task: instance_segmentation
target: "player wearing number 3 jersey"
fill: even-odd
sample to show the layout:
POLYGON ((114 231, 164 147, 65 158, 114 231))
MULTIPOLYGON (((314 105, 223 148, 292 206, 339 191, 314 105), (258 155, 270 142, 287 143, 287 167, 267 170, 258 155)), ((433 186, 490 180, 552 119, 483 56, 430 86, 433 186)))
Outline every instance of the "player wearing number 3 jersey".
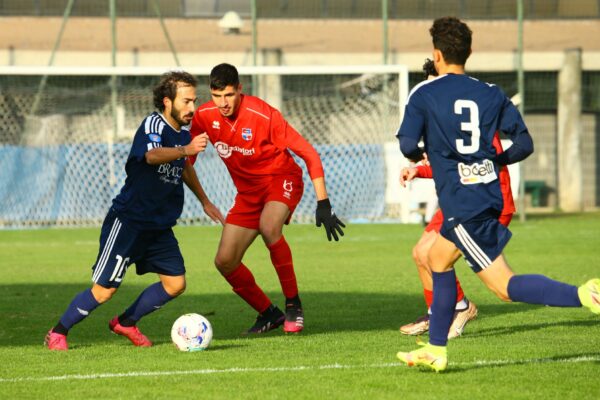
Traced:
POLYGON ((447 368, 446 346, 457 295, 454 263, 462 255, 485 284, 502 300, 565 307, 589 307, 593 313, 600 313, 600 280, 591 280, 579 288, 538 275, 515 275, 501 253, 511 236, 510 231, 497 220, 504 206, 498 175, 499 166, 521 161, 534 151, 532 140, 519 112, 498 87, 477 80, 465 74, 464 66, 471 51, 471 31, 466 24, 453 17, 446 17, 435 20, 430 30, 433 41, 433 60, 439 77, 416 86, 409 95, 403 121, 398 133, 401 150, 405 156, 415 161, 422 159, 423 150, 417 146, 423 138, 444 219, 441 229, 428 254, 433 280, 433 302, 431 308, 429 343, 419 350, 397 353, 398 358, 409 365, 419 365, 439 371, 447 368), (498 155, 492 143, 497 130, 507 133, 514 145, 498 155))
POLYGON ((135 325, 142 317, 158 309, 184 291, 186 283, 184 261, 172 229, 182 212, 184 197, 182 181, 186 183, 202 203, 205 211, 212 218, 218 219, 218 210, 208 200, 202 190, 195 171, 186 161, 186 156, 194 155, 204 150, 207 144, 206 134, 192 140, 186 126, 191 122, 196 98, 196 79, 186 72, 176 71, 164 74, 160 82, 154 90, 154 105, 159 110, 146 117, 136 132, 125 168, 127 175, 124 186, 116 197, 104 221, 100 237, 100 247, 92 275, 93 286, 76 295, 54 328, 47 333, 45 344, 51 350, 68 350, 66 336, 70 329, 85 318, 97 307, 110 299, 120 286, 130 264, 135 264, 137 274, 154 273, 158 274, 160 281, 149 286, 140 295, 122 314, 113 318, 108 325, 110 330, 129 339, 135 346, 148 347, 153 344, 135 325))

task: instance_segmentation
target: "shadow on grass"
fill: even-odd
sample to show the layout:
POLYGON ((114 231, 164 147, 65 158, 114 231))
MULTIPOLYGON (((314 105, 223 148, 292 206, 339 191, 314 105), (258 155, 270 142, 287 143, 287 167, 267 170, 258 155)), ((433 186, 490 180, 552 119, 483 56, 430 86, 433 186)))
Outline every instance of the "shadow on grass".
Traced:
MULTIPOLYGON (((417 294, 398 294, 329 292, 303 292, 302 297, 308 334, 328 333, 344 331, 366 331, 396 329, 399 322, 416 317, 423 302, 417 294)), ((86 285, 58 284, 0 285, 1 300, 0 305, 0 346, 13 346, 41 344, 46 333, 58 320, 74 296, 85 289, 86 285)), ((245 339, 240 335, 254 323, 257 313, 232 292, 209 294, 186 293, 140 321, 140 329, 157 344, 170 342, 170 328, 175 319, 182 314, 194 312, 207 316, 214 328, 216 339, 245 339)), ((68 336, 74 344, 86 345, 101 342, 115 342, 115 337, 108 331, 108 321, 125 310, 145 287, 140 285, 123 285, 111 300, 99 307, 87 318, 73 328, 68 336)), ((283 297, 281 293, 267 293, 273 302, 283 308, 283 297)), ((266 336, 282 334, 280 330, 266 336)))
MULTIPOLYGON (((565 320, 561 317, 560 321, 539 323, 524 323, 522 318, 518 322, 507 325, 487 328, 470 329, 468 334, 469 338, 475 338, 495 336, 507 334, 514 334, 540 330, 552 327, 586 327, 597 326, 598 322, 594 319, 582 320, 565 320)), ((480 318, 486 318, 504 314, 515 314, 552 308, 540 305, 534 305, 523 303, 502 303, 498 304, 490 304, 479 306, 479 312, 480 318)), ((532 318, 535 319, 535 314, 531 314, 532 318)), ((577 312, 582 312, 578 307, 577 312)))
POLYGON ((600 358, 600 353, 586 353, 582 354, 560 355, 551 357, 526 359, 498 360, 487 362, 483 361, 468 363, 468 362, 457 365, 451 365, 448 370, 444 371, 444 375, 450 373, 454 373, 469 372, 478 369, 496 368, 506 366, 525 366, 530 367, 534 365, 552 363, 561 363, 566 364, 586 361, 600 366, 600 361, 597 360, 600 358))
MULTIPOLYGON (((423 314, 424 308, 422 297, 416 293, 328 292, 308 292, 301 293, 305 312, 306 329, 302 336, 348 332, 375 331, 396 331, 399 326, 423 314)), ((75 294, 85 289, 85 285, 57 284, 0 285, 1 300, 0 305, 0 346, 40 345, 46 333, 58 320, 75 294)), ((157 344, 169 343, 171 323, 181 314, 193 312, 205 315, 211 321, 217 339, 245 339, 241 334, 253 324, 256 313, 232 292, 213 294, 185 294, 169 303, 162 309, 149 315, 140 321, 139 325, 142 331, 157 344)), ((128 307, 145 287, 140 285, 124 285, 110 301, 96 309, 92 315, 74 327, 69 336, 74 345, 84 346, 96 343, 118 343, 108 329, 108 321, 128 307)), ((517 324, 498 328, 469 331, 469 337, 479 337, 535 330, 550 326, 593 325, 596 321, 563 321, 552 324, 517 324)), ((500 314, 524 312, 538 307, 519 304, 496 304, 480 306, 480 316, 491 317, 500 314)), ((283 296, 279 293, 267 293, 274 303, 283 306, 283 296)), ((251 336, 251 340, 284 334, 279 330, 265 335, 251 336)))

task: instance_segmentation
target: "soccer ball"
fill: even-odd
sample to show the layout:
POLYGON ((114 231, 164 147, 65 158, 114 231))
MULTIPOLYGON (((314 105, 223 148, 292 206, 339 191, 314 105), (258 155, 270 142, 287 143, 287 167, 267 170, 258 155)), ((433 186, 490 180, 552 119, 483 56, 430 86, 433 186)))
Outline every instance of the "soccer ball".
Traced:
POLYGON ((174 323, 171 330, 171 338, 176 347, 180 350, 190 352, 203 350, 209 347, 212 340, 213 332, 211 324, 204 316, 194 313, 191 313, 180 316, 174 323))

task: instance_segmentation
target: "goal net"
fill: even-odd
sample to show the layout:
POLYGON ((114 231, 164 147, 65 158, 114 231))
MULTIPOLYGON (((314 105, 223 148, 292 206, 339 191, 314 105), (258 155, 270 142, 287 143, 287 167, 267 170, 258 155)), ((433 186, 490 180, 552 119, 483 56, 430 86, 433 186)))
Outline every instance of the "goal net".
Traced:
MULTIPOLYGON (((15 228, 54 226, 96 226, 101 222, 125 178, 124 167, 133 135, 143 119, 153 111, 152 89, 165 69, 150 68, 62 68, 4 67, 0 70, 0 228, 15 228)), ((387 181, 396 183, 398 176, 390 177, 386 163, 386 143, 393 143, 408 92, 408 72, 404 66, 315 66, 311 67, 243 67, 239 69, 244 91, 259 96, 281 111, 286 118, 319 152, 323 161, 328 189, 336 213, 347 221, 378 221, 395 215, 386 198, 387 181)), ((231 205, 236 191, 227 172, 213 147, 209 147, 196 164, 198 175, 209 197, 225 213, 231 205)), ((313 222, 316 199, 303 161, 296 159, 305 172, 305 194, 294 215, 294 222, 313 222)), ((186 201, 180 224, 210 223, 198 202, 186 187, 186 201)), ((208 100, 208 69, 186 69, 199 78, 198 104, 208 100)))

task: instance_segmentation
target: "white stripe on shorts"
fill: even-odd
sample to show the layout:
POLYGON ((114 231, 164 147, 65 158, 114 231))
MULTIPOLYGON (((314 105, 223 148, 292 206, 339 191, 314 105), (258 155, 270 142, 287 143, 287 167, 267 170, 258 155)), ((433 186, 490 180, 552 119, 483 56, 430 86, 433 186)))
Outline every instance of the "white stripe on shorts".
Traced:
POLYGON ((114 243, 122 225, 118 218, 115 219, 108 238, 105 244, 104 248, 96 266, 93 276, 93 282, 96 283, 106 265, 109 256, 113 249, 114 243))
POLYGON ((460 241, 467 250, 469 254, 478 265, 483 269, 487 268, 492 262, 482 249, 475 242, 461 224, 460 224, 455 227, 455 231, 460 241))

